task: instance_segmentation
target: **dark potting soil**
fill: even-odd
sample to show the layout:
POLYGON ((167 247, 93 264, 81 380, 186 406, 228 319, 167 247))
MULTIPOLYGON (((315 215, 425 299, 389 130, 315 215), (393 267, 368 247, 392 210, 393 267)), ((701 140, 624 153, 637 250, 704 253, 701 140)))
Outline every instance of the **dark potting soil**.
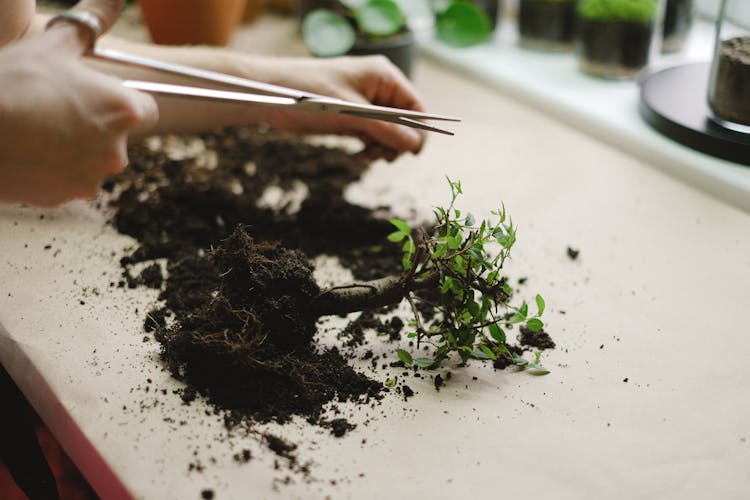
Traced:
POLYGON ((577 48, 584 70, 600 76, 611 77, 627 76, 645 67, 648 63, 653 29, 652 22, 638 22, 618 20, 598 20, 582 18, 578 21, 579 34, 577 48))
POLYGON ((663 38, 662 51, 667 52, 675 52, 681 50, 693 23, 693 0, 667 0, 663 26, 663 38))
POLYGON ((520 326, 520 332, 519 341, 522 346, 535 347, 539 349, 554 349, 556 345, 549 335, 549 334, 543 331, 544 330, 535 332, 524 326, 520 326))
POLYGON ((722 119, 745 125, 750 125, 750 36, 744 36, 725 40, 721 42, 711 89, 710 101, 712 109, 715 115, 722 119))
POLYGON ((543 0, 521 0, 519 7, 518 21, 521 44, 526 47, 545 50, 567 50, 572 48, 575 32, 577 14, 575 1, 543 0))
MULTIPOLYGON (((244 129, 202 136, 206 146, 219 152, 217 165, 207 168, 194 160, 170 160, 164 151, 141 145, 130 148, 131 168, 108 183, 108 189, 120 191, 112 203, 117 209, 113 222, 117 229, 136 238, 141 245, 121 261, 127 274, 133 264, 158 258, 167 258, 167 281, 160 296, 165 307, 148 312, 144 325, 162 345, 162 356, 174 375, 187 383, 191 395, 197 391, 214 404, 235 414, 228 422, 249 418, 258 421, 286 421, 296 413, 316 422, 325 404, 333 400, 365 400, 379 397, 383 385, 353 371, 336 348, 319 353, 311 343, 317 317, 308 311, 311 300, 320 293, 306 255, 337 254, 359 280, 399 272, 400 256, 383 245, 392 226, 386 219, 377 219, 371 211, 344 201, 343 188, 360 176, 366 166, 344 151, 308 145, 282 136, 244 129), (294 181, 304 182, 309 192, 298 212, 259 207, 257 202, 269 186, 291 187, 294 181), (173 314, 176 320, 167 326, 166 316, 173 314)), ((148 266, 136 283, 156 285, 158 264, 148 266)))

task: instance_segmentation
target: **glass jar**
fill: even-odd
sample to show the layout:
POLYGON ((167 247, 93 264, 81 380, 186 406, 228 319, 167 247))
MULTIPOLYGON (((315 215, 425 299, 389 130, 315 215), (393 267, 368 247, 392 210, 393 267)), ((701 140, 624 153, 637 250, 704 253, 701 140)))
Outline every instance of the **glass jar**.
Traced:
POLYGON ((578 33, 576 45, 580 68, 583 72, 596 76, 611 79, 632 79, 638 76, 648 65, 654 49, 661 41, 656 39, 656 27, 661 18, 664 4, 662 0, 579 0, 577 9, 578 15, 578 33))
POLYGON ((739 132, 750 133, 750 2, 746 0, 722 0, 720 6, 716 24, 714 54, 709 85, 709 104, 712 119, 725 128, 739 132))
POLYGON ((662 52, 676 52, 682 49, 692 26, 693 20, 693 0, 667 0, 663 25, 663 33, 662 52))
POLYGON ((518 18, 519 40, 520 45, 526 48, 537 50, 562 52, 572 50, 575 32, 576 16, 576 6, 577 0, 520 0, 518 8, 518 18))

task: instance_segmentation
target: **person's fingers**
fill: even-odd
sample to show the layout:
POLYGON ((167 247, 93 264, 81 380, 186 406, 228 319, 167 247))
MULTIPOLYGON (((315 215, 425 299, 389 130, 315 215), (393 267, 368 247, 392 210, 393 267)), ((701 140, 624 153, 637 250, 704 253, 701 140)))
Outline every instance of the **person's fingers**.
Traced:
POLYGON ((124 133, 145 132, 154 127, 159 117, 159 111, 156 102, 152 96, 140 91, 125 88, 118 79, 105 75, 96 74, 95 77, 101 89, 106 89, 110 92, 103 95, 103 99, 98 105, 103 117, 103 126, 116 135, 124 133))
POLYGON ((59 22, 51 26, 43 36, 42 40, 44 44, 52 48, 59 54, 65 54, 78 57, 84 54, 89 48, 91 40, 88 31, 78 25, 71 22, 59 22))
POLYGON ((93 42, 92 38, 105 32, 113 25, 117 18, 122 4, 122 0, 81 0, 70 10, 88 14, 98 20, 98 29, 94 30, 87 26, 91 23, 81 23, 66 19, 53 22, 48 31, 53 32, 51 36, 57 50, 72 51, 74 55, 80 56, 90 49, 93 42))
POLYGON ((363 59, 363 64, 367 65, 368 70, 362 72, 361 89, 367 100, 375 104, 419 111, 423 111, 423 104, 414 86, 399 69, 384 56, 374 56, 363 59))
POLYGON ((139 91, 131 91, 131 100, 134 112, 135 120, 130 130, 131 133, 141 134, 145 133, 154 128, 158 121, 159 117, 159 111, 158 106, 153 96, 139 91))
POLYGON ((78 198, 83 199, 89 199, 87 200, 95 199, 98 195, 100 190, 101 182, 92 182, 90 183, 82 184, 73 191, 70 194, 64 201, 78 198))
POLYGON ((364 148, 356 155, 359 160, 365 162, 370 162, 381 159, 384 159, 390 162, 394 161, 400 154, 400 152, 391 148, 387 147, 365 135, 360 135, 359 138, 364 144, 364 148))
POLYGON ((385 147, 399 152, 410 151, 416 153, 420 151, 424 143, 425 137, 421 132, 403 125, 399 125, 380 121, 364 119, 359 119, 357 126, 360 133, 369 136, 374 141, 385 147))
POLYGON ((102 32, 107 32, 117 19, 122 5, 122 0, 81 0, 74 6, 72 10, 79 10, 88 12, 95 15, 101 21, 102 32))

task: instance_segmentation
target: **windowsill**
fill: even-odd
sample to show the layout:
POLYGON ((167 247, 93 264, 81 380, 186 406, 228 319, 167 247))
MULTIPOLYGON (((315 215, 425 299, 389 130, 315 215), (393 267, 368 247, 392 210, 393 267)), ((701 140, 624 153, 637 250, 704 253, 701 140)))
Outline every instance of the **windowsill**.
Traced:
MULTIPOLYGON (((503 92, 636 157, 687 183, 745 211, 750 213, 750 168, 739 164, 715 158, 673 141, 651 128, 638 114, 639 91, 637 83, 630 81, 608 81, 588 76, 580 72, 574 55, 535 52, 518 47, 515 24, 506 20, 493 41, 484 45, 459 49, 447 46, 433 39, 420 40, 420 49, 426 54, 443 63, 492 86, 503 92)), ((656 69, 692 62, 710 61, 713 43, 713 27, 710 23, 698 20, 695 24, 682 53, 665 56, 655 65, 656 69)))

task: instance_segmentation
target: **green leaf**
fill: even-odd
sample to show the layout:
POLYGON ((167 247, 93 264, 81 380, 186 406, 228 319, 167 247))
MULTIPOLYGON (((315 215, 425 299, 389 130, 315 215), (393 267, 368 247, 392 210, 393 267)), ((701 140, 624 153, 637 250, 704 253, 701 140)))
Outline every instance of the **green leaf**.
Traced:
POLYGON ((462 352, 468 355, 473 355, 473 351, 471 347, 465 346, 461 345, 463 346, 458 346, 458 351, 461 352, 462 352))
POLYGON ((538 309, 537 316, 542 316, 546 306, 545 302, 542 296, 538 294, 537 294, 535 298, 538 309))
POLYGON ((532 375, 539 376, 545 375, 551 372, 543 366, 539 364, 535 363, 527 363, 526 371, 532 375))
POLYGON ((344 17, 330 11, 322 9, 316 9, 305 16, 302 25, 302 33, 304 41, 313 54, 320 57, 329 57, 342 55, 348 52, 354 44, 356 37, 354 29, 344 17))
POLYGON ((455 264, 459 270, 464 271, 465 266, 465 262, 464 258, 460 255, 456 255, 454 259, 455 264))
POLYGON ((398 230, 406 234, 406 235, 411 234, 412 230, 410 226, 403 220, 398 218, 392 218, 394 219, 390 219, 390 223, 395 226, 398 230))
POLYGON ((493 361, 497 359, 496 355, 488 346, 484 345, 480 345, 480 349, 493 361))
POLYGON ((459 47, 466 47, 479 44, 488 40, 492 32, 490 21, 484 13, 474 5, 465 1, 455 1, 444 11, 438 15, 436 25, 438 38, 447 44, 459 47))
POLYGON ((409 270, 412 266, 411 261, 411 257, 409 253, 405 253, 402 257, 401 261, 402 265, 405 270, 409 270))
POLYGON ((437 246, 437 247, 434 253, 433 252, 433 257, 437 259, 441 258, 447 252, 448 248, 448 247, 447 243, 442 243, 437 246))
POLYGON ((410 366, 414 364, 413 358, 409 352, 403 349, 397 349, 397 354, 399 358, 405 365, 410 366))
POLYGON ((536 318, 530 318, 526 323, 526 327, 533 332, 538 332, 542 330, 544 326, 543 322, 540 319, 536 318))
POLYGON ((468 226, 472 226, 475 224, 475 220, 474 216, 470 213, 468 213, 465 220, 465 224, 468 226))
POLYGON ((519 309, 513 315, 510 320, 511 323, 520 323, 526 320, 528 312, 528 305, 524 302, 519 309))
POLYGON ((378 36, 388 36, 396 33, 404 27, 406 21, 399 7, 391 0, 371 0, 355 10, 355 17, 361 31, 368 34, 378 36))
POLYGON ((525 366, 529 364, 528 360, 519 355, 512 355, 512 361, 515 365, 520 366, 525 366))
POLYGON ((499 275, 499 271, 498 270, 494 270, 489 273, 488 274, 486 279, 489 285, 494 284, 494 283, 497 279, 499 275))
POLYGON ((391 388, 395 386, 396 382, 396 380, 391 378, 388 378, 384 383, 385 386, 389 388, 391 388))
POLYGON ((414 364, 415 364, 420 368, 427 369, 435 365, 436 363, 435 359, 429 358, 418 358, 414 360, 414 364))
POLYGON ((449 236, 447 240, 448 240, 448 245, 451 250, 455 250, 455 249, 459 248, 462 242, 462 238, 460 234, 455 236, 449 236))
POLYGON ((496 341, 501 344, 505 344, 506 340, 506 336, 503 330, 496 324, 491 324, 488 328, 491 337, 496 341))
POLYGON ((404 239, 407 235, 406 233, 399 231, 395 231, 387 236, 388 240, 395 243, 400 241, 404 239))
POLYGON ((492 359, 488 356, 482 351, 478 349, 476 349, 471 353, 471 357, 481 360, 490 360, 492 359))
POLYGON ((404 242, 402 249, 403 251, 409 253, 409 254, 413 252, 415 248, 414 245, 413 240, 409 239, 404 242))

